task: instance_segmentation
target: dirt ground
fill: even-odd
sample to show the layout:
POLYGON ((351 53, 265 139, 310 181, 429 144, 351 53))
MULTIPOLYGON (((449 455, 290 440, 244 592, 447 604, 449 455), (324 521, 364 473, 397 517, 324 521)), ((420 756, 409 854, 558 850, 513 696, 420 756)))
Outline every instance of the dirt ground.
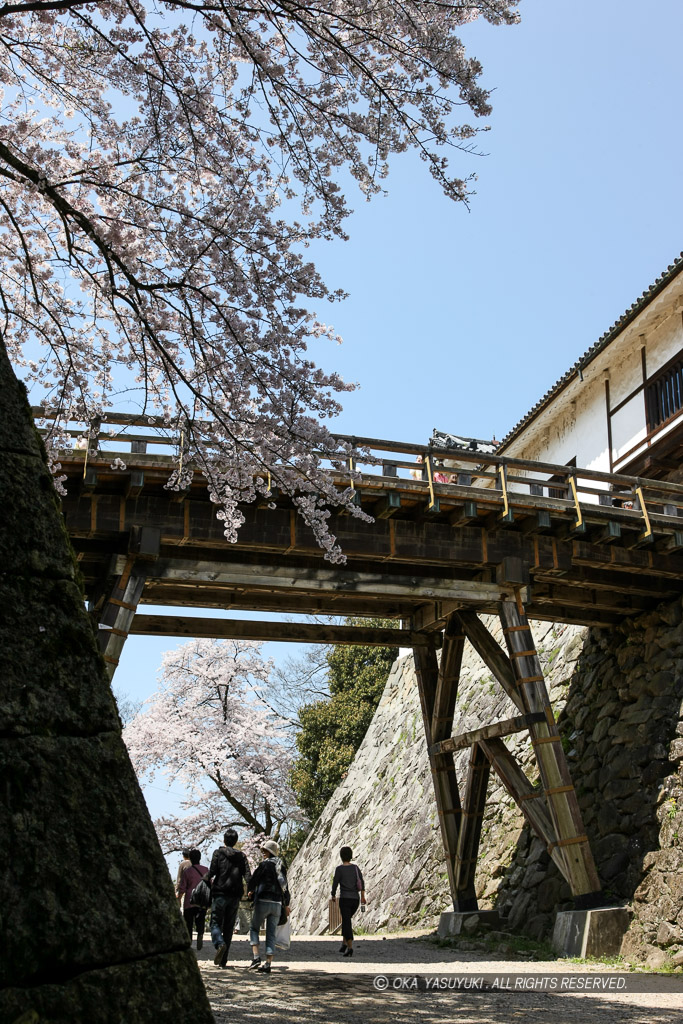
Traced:
POLYGON ((356 940, 354 958, 345 960, 339 953, 339 937, 296 936, 289 951, 277 954, 270 977, 246 970, 252 953, 244 935, 234 936, 228 967, 222 970, 213 965, 214 950, 210 940, 196 956, 218 1024, 356 1024, 435 1024, 456 1019, 459 1024, 562 1024, 681 1024, 683 1020, 683 976, 644 978, 629 973, 623 976, 660 990, 647 992, 588 992, 443 990, 452 978, 468 978, 475 984, 482 975, 533 975, 534 982, 541 982, 541 976, 613 972, 614 968, 573 964, 563 960, 538 962, 521 958, 496 961, 486 958, 486 954, 442 949, 428 942, 423 933, 404 933, 385 936, 363 936, 356 940), (412 979, 438 978, 442 989, 419 989, 398 987, 417 984, 412 979))

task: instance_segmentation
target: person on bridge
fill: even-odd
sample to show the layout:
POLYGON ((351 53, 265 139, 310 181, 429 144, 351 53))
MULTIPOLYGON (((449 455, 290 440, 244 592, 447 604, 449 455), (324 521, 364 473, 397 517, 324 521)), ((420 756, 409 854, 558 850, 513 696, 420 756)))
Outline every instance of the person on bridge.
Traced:
POLYGON ((197 934, 196 945, 197 951, 202 949, 206 912, 206 908, 192 903, 191 896, 194 889, 207 874, 208 870, 206 866, 200 864, 201 856, 200 850, 191 850, 190 855, 190 867, 186 868, 181 877, 178 889, 178 901, 184 896, 183 916, 192 941, 193 925, 195 925, 197 934))
POLYGON ((244 893, 243 878, 249 889, 251 874, 248 860, 242 852, 233 849, 239 836, 234 829, 229 829, 224 835, 224 845, 215 850, 212 856, 209 874, 212 896, 212 904, 210 924, 212 942, 217 951, 213 963, 223 969, 227 966, 228 955, 240 901, 244 893))
POLYGON ((285 864, 279 856, 279 845, 273 840, 266 840, 260 848, 264 858, 252 876, 249 895, 254 897, 254 906, 251 923, 250 940, 252 947, 253 958, 248 969, 269 975, 275 950, 276 929, 281 920, 283 925, 290 912, 290 895, 288 890, 285 864), (266 961, 262 964, 259 952, 259 931, 264 922, 266 927, 266 961))
POLYGON ((333 879, 331 897, 336 900, 336 892, 338 886, 340 891, 339 900, 339 908, 342 919, 342 927, 343 943, 338 951, 348 957, 353 956, 353 939, 352 918, 360 905, 364 910, 366 905, 365 886, 363 876, 357 865, 352 863, 352 851, 350 847, 345 846, 340 849, 341 864, 337 866, 333 879))

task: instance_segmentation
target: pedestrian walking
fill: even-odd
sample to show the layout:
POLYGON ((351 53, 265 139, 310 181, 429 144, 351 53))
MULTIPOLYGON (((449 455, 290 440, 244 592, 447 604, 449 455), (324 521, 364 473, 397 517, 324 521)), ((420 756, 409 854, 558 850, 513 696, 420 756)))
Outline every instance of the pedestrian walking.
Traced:
POLYGON ((184 897, 183 916, 192 942, 193 926, 197 930, 196 947, 198 951, 202 949, 206 914, 206 908, 193 903, 191 899, 191 894, 201 880, 207 876, 208 868, 200 863, 201 859, 201 854, 199 850, 191 850, 189 856, 190 866, 184 870, 179 882, 178 896, 179 900, 184 897))
POLYGON ((336 867, 333 880, 331 896, 334 901, 339 887, 339 908, 342 920, 342 930, 343 942, 338 951, 348 957, 353 957, 353 937, 352 918, 360 905, 364 911, 366 903, 365 885, 362 873, 356 864, 352 863, 352 851, 350 847, 345 846, 340 849, 341 864, 336 867))
POLYGON ((253 957, 248 968, 266 974, 271 974, 271 966, 275 951, 276 930, 282 918, 288 919, 290 911, 290 895, 288 890, 285 864, 279 856, 279 845, 273 840, 266 840, 261 847, 263 859, 252 876, 249 895, 254 897, 254 906, 251 923, 250 938, 253 957), (259 950, 259 931, 264 922, 266 930, 265 955, 265 962, 261 961, 259 950))
POLYGON ((210 924, 211 936, 216 952, 214 964, 222 968, 226 967, 240 901, 244 894, 244 879, 249 889, 251 874, 248 860, 242 852, 234 849, 238 836, 236 830, 230 829, 224 834, 224 845, 214 851, 209 870, 209 881, 211 886, 212 900, 210 924))
POLYGON ((175 886, 176 896, 177 896, 182 876, 186 868, 191 867, 190 852, 191 852, 189 848, 182 849, 182 859, 179 865, 176 878, 175 886))

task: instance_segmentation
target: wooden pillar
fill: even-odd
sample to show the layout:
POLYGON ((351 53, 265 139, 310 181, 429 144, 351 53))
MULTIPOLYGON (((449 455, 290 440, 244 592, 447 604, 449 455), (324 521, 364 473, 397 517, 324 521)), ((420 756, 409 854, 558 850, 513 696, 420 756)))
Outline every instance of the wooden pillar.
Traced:
POLYGON ((600 896, 600 884, 578 803, 545 684, 541 666, 527 617, 521 600, 507 599, 500 603, 499 612, 520 699, 525 713, 543 713, 545 720, 529 724, 529 733, 539 767, 542 785, 555 836, 548 848, 551 855, 557 851, 564 866, 563 873, 569 884, 577 905, 588 905, 600 896))
POLYGON ((98 626, 98 636, 99 644, 106 666, 107 673, 111 682, 119 661, 121 652, 130 630, 144 586, 146 575, 145 563, 136 562, 135 555, 129 555, 123 571, 117 580, 100 614, 98 626))
POLYGON ((475 888, 475 873, 490 771, 490 761, 479 743, 474 743, 470 749, 471 753, 463 807, 461 817, 455 863, 455 881, 457 896, 458 910, 476 910, 478 907, 475 888))
MULTIPOLYGON (((451 735, 464 642, 464 636, 455 616, 450 616, 445 630, 441 661, 439 665, 434 644, 413 648, 427 747, 451 735)), ((443 844, 446 855, 449 883, 455 910, 473 908, 460 906, 461 897, 458 892, 455 877, 455 863, 461 816, 461 808, 453 752, 430 755, 430 764, 443 844)), ((476 910, 476 899, 472 890, 472 896, 476 910)))

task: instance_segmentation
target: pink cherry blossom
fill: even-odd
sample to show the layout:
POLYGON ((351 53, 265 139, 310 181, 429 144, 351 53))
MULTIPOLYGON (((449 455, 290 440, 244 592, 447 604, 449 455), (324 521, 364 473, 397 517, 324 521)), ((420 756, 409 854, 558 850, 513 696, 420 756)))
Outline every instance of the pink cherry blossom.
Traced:
POLYGON ((284 721, 271 710, 258 694, 266 688, 272 665, 262 659, 258 642, 195 640, 167 653, 162 660, 159 689, 151 696, 124 730, 124 738, 134 767, 142 783, 153 781, 158 772, 188 792, 182 805, 187 815, 164 817, 155 823, 162 848, 168 853, 190 843, 199 846, 222 835, 230 825, 238 828, 244 838, 266 834, 276 837, 303 818, 289 784, 291 764, 291 740, 284 721))
POLYGON ((467 202, 472 175, 451 174, 446 154, 471 152, 478 128, 458 120, 462 109, 481 119, 490 109, 478 61, 467 56, 457 32, 478 15, 497 25, 516 22, 516 0, 318 0, 302 5, 265 0, 101 0, 11 0, 0 7, 0 330, 8 350, 45 409, 56 417, 49 441, 53 453, 68 444, 67 423, 89 423, 124 399, 144 414, 162 414, 173 436, 182 436, 183 460, 168 486, 183 488, 193 467, 203 473, 224 520, 226 537, 234 541, 242 519, 238 505, 268 495, 267 481, 293 497, 332 562, 344 558, 328 527, 327 509, 342 505, 359 516, 348 491, 340 494, 324 469, 327 456, 348 454, 325 427, 340 409, 338 398, 355 386, 315 367, 307 348, 338 336, 312 306, 340 300, 344 292, 324 282, 306 253, 315 240, 342 237, 349 208, 341 182, 354 181, 367 199, 381 191, 392 154, 416 148, 448 198, 467 202))

